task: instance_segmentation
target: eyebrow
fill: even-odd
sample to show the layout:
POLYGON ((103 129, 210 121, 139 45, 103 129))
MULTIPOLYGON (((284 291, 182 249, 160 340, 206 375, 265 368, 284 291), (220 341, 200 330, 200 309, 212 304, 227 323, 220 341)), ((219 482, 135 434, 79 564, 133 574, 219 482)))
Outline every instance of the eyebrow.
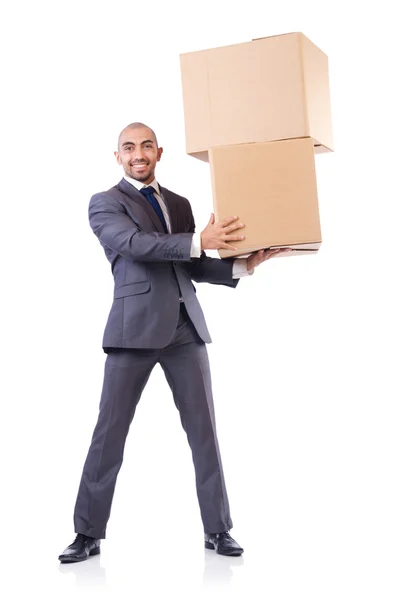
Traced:
MULTIPOLYGON (((122 147, 124 147, 130 145, 134 146, 137 145, 133 142, 128 141, 124 143, 123 142, 122 147)), ((141 142, 141 145, 143 145, 147 143, 151 143, 154 144, 154 141, 149 139, 141 142)))

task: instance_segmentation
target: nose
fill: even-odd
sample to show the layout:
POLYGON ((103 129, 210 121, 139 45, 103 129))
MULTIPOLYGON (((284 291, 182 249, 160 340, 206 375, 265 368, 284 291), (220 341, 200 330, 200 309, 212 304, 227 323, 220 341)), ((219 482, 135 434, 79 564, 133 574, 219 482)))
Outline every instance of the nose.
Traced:
POLYGON ((142 160, 144 158, 143 153, 141 148, 137 147, 135 150, 134 156, 134 160, 142 160))

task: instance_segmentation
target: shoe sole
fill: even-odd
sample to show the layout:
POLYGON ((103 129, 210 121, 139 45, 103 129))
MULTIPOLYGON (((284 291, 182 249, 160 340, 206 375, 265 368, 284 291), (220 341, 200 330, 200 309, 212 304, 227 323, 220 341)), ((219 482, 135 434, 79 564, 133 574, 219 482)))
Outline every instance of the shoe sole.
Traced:
POLYGON ((212 543, 205 541, 205 547, 206 549, 215 550, 219 555, 228 556, 239 556, 245 551, 243 550, 240 551, 238 550, 227 552, 220 552, 212 543))
POLYGON ((81 562, 86 560, 91 556, 97 555, 100 554, 100 547, 97 547, 90 552, 89 555, 83 558, 77 558, 69 557, 65 556, 63 559, 62 555, 58 557, 61 563, 68 563, 81 562))

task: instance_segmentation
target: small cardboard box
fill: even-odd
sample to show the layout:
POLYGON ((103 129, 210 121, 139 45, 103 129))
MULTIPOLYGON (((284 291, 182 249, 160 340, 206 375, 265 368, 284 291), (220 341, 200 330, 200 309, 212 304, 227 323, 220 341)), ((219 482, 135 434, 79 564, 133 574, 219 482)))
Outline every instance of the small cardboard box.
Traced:
POLYGON ((322 242, 317 191, 314 148, 311 138, 289 140, 250 144, 243 144, 210 148, 209 153, 215 220, 220 220, 236 214, 246 227, 238 232, 246 236, 244 241, 231 242, 238 250, 219 250, 220 258, 234 256, 244 256, 262 248, 285 247, 293 247, 293 254, 315 252, 319 249, 322 242))
POLYGON ((187 153, 207 161, 209 147, 310 137, 317 152, 333 151, 333 144, 327 56, 302 33, 291 33, 258 39, 245 43, 182 54, 180 59, 187 153))

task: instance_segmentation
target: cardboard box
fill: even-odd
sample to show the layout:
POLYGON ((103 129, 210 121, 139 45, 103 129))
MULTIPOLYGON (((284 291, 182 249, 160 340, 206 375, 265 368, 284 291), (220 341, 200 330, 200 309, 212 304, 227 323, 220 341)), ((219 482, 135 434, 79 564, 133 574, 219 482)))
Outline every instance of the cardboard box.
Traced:
POLYGON ((210 147, 308 137, 312 138, 316 152, 333 151, 333 144, 327 56, 302 33, 292 33, 263 38, 244 43, 184 54, 180 55, 187 153, 203 160, 208 160, 208 151, 210 147))
POLYGON ((219 254, 221 258, 246 255, 263 248, 284 247, 294 247, 294 253, 313 253, 319 249, 322 242, 318 203, 314 148, 311 138, 298 139, 252 144, 243 144, 210 148, 209 152, 215 219, 219 220, 234 215, 238 216, 245 226, 240 233, 246 236, 246 240, 230 243, 238 248, 238 251, 220 250, 219 254))

